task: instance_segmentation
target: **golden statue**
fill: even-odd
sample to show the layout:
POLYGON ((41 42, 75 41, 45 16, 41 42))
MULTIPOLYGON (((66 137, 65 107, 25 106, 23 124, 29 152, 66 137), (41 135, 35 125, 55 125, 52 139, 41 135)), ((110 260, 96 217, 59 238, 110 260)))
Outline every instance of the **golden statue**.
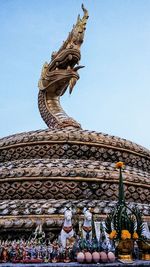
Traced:
POLYGON ((78 14, 77 21, 72 30, 69 34, 67 39, 60 48, 58 52, 53 52, 51 58, 51 62, 49 63, 46 62, 43 66, 42 70, 41 77, 38 84, 40 90, 38 99, 40 112, 43 119, 49 128, 59 128, 70 127, 81 128, 80 124, 70 117, 65 113, 60 104, 60 97, 66 92, 68 85, 70 89, 70 95, 76 82, 79 78, 78 70, 84 66, 75 66, 78 64, 81 57, 80 52, 80 47, 83 41, 86 24, 88 17, 88 12, 82 4, 82 8, 84 13, 82 20, 78 14))

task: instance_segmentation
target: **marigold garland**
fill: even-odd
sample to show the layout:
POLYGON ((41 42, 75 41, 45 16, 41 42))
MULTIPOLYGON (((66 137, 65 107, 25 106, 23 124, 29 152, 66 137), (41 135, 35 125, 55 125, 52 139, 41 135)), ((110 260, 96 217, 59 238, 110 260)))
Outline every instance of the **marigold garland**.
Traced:
POLYGON ((131 239, 131 235, 128 230, 122 230, 121 233, 121 238, 122 240, 131 239))
POLYGON ((111 239, 115 239, 117 237, 117 233, 116 230, 113 230, 109 235, 110 240, 111 239))

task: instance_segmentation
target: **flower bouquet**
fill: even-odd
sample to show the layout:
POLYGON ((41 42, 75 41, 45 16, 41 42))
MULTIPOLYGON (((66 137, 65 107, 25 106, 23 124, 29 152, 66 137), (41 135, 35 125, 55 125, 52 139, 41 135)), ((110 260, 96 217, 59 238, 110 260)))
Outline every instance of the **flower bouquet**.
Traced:
POLYGON ((107 217, 105 222, 106 226, 106 231, 109 235, 109 238, 115 242, 116 250, 117 255, 119 259, 124 260, 132 260, 132 258, 134 247, 134 242, 135 240, 139 240, 142 236, 143 230, 143 224, 142 217, 141 213, 137 207, 135 206, 132 208, 126 205, 125 201, 124 192, 123 178, 122 174, 122 170, 124 167, 124 163, 122 162, 117 162, 115 167, 119 169, 119 191, 118 202, 111 212, 107 217))

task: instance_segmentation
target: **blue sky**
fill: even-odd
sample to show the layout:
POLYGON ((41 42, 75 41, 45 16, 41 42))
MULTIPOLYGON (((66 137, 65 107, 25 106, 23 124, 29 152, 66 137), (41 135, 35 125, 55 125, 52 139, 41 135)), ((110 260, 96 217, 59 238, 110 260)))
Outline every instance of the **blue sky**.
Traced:
POLYGON ((133 141, 146 147, 150 148, 149 136, 150 132, 150 125, 149 121, 150 109, 150 15, 149 17, 150 4, 149 0, 50 0, 0 0, 0 75, 1 79, 0 86, 0 119, 1 123, 0 132, 0 137, 6 136, 15 133, 46 128, 45 123, 41 119, 37 104, 38 89, 37 85, 43 63, 50 60, 51 53, 59 48, 71 29, 76 20, 78 13, 82 14, 81 3, 83 2, 88 10, 90 15, 85 36, 85 40, 82 46, 82 58, 80 64, 87 66, 79 71, 80 79, 76 85, 70 97, 68 92, 62 97, 62 105, 67 113, 81 123, 83 128, 118 136, 133 141))

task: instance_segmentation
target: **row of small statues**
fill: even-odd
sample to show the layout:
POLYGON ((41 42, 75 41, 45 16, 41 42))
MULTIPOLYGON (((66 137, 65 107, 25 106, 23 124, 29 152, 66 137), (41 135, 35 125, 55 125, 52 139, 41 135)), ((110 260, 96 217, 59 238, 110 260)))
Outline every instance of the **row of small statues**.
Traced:
MULTIPOLYGON (((29 240, 31 241, 20 240, 8 241, 8 240, 0 242, 0 258, 1 262, 11 262, 15 263, 20 262, 24 263, 33 262, 37 263, 44 262, 56 262, 62 260, 66 257, 65 255, 66 251, 61 248, 60 244, 56 241, 54 241, 51 245, 50 241, 47 245, 44 241, 43 244, 40 244, 39 239, 34 240, 34 239, 29 240)), ((71 259, 70 255, 69 258, 71 259)))
MULTIPOLYGON (((79 234, 75 233, 72 224, 72 208, 65 208, 64 213, 64 222, 59 236, 56 241, 51 242, 45 238, 45 234, 42 228, 42 225, 38 225, 34 232, 29 240, 22 240, 24 239, 10 241, 6 240, 4 241, 0 241, 0 258, 1 262, 31 262, 56 262, 60 261, 67 262, 78 260, 80 261, 81 251, 92 253, 96 251, 104 251, 111 252, 115 250, 113 244, 111 244, 107 236, 102 223, 101 222, 101 237, 92 234, 93 233, 92 214, 88 208, 84 208, 83 212, 84 214, 84 221, 82 225, 79 234)), ((97 235, 99 235, 100 231, 99 230, 97 235)), ((96 225, 94 226, 95 230, 96 230, 96 225)))
POLYGON ((52 243, 47 243, 39 244, 39 240, 29 240, 31 241, 20 240, 8 241, 8 240, 0 242, 0 262, 27 263, 32 263, 51 262, 55 263, 56 262, 68 262, 75 261, 82 262, 86 259, 87 262, 89 262, 93 255, 94 262, 97 258, 96 252, 97 254, 101 254, 101 258, 105 261, 107 260, 107 256, 115 259, 114 253, 109 251, 104 251, 100 243, 94 244, 95 240, 89 241, 79 238, 74 243, 71 248, 70 244, 64 249, 61 245, 57 239, 52 243))

